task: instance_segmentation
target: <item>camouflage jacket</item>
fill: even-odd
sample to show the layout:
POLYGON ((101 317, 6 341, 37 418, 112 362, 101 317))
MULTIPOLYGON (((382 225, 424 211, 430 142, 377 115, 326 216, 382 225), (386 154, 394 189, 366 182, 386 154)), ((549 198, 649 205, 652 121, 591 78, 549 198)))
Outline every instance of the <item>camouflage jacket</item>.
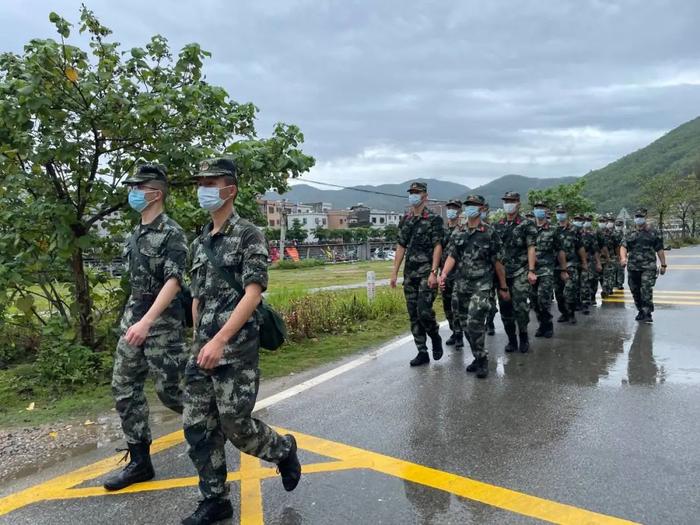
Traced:
POLYGON ((619 239, 612 230, 602 229, 598 231, 598 241, 601 251, 604 247, 607 248, 610 259, 616 259, 616 251, 619 246, 619 239))
POLYGON ((561 247, 564 251, 568 268, 579 268, 581 262, 578 252, 582 245, 579 232, 570 222, 566 227, 558 226, 557 229, 559 234, 561 247))
MULTIPOLYGON (((268 283, 267 261, 268 253, 266 242, 263 235, 255 225, 239 217, 235 211, 218 232, 210 235, 211 223, 192 244, 191 289, 193 298, 198 300, 198 305, 193 352, 196 356, 202 346, 214 337, 228 320, 243 296, 232 288, 215 268, 203 249, 205 244, 209 247, 218 265, 227 273, 232 275, 243 291, 250 283, 258 283, 265 291, 268 283)), ((220 364, 231 364, 257 351, 259 347, 259 319, 256 311, 238 333, 226 344, 220 364)))
POLYGON ((466 227, 456 231, 451 237, 447 250, 449 256, 455 259, 457 265, 453 272, 458 272, 457 277, 458 282, 478 282, 488 288, 493 286, 495 271, 495 263, 503 260, 503 247, 501 241, 494 228, 483 223, 474 229, 466 227))
POLYGON ((404 215, 399 224, 398 244, 406 249, 404 271, 404 278, 424 278, 428 276, 432 268, 432 259, 435 246, 443 242, 444 238, 444 225, 442 217, 425 208, 419 216, 413 216, 410 212, 404 215))
POLYGON ((503 246, 506 275, 509 278, 516 276, 527 270, 528 266, 528 248, 531 246, 536 246, 537 230, 536 226, 530 221, 521 216, 517 216, 514 221, 508 221, 504 218, 497 222, 494 226, 503 246))
POLYGON ((536 250, 536 274, 539 276, 553 275, 555 268, 559 268, 559 263, 557 259, 560 251, 562 250, 562 244, 558 228, 555 227, 548 223, 542 225, 537 227, 536 250))
POLYGON ((663 249, 663 238, 657 230, 647 227, 639 229, 634 229, 627 233, 622 242, 622 246, 626 247, 628 252, 627 259, 627 268, 632 271, 653 270, 657 269, 656 264, 657 252, 663 249))
POLYGON ((596 254, 594 253, 599 253, 600 249, 596 232, 591 231, 582 229, 580 232, 581 242, 587 253, 589 260, 596 254))
MULTIPOLYGON (((459 228, 457 225, 450 227, 445 222, 444 229, 444 233, 442 243, 442 247, 443 251, 442 253, 440 267, 443 268, 446 260, 448 256, 447 250, 452 235, 454 231, 459 230, 459 228)), ((454 276, 457 274, 454 271, 448 276, 448 280, 454 280, 454 276)))
MULTIPOLYGON (((148 310, 165 283, 172 278, 176 278, 182 286, 187 260, 187 242, 182 227, 163 213, 148 225, 139 224, 126 241, 123 254, 126 262, 131 292, 120 323, 120 329, 123 334, 130 326, 139 321, 148 310), (136 257, 131 251, 132 237, 142 257, 136 257), (142 260, 148 262, 148 269, 144 267, 142 260)), ((177 299, 171 304, 152 325, 149 335, 156 335, 181 329, 184 315, 182 305, 177 299)))

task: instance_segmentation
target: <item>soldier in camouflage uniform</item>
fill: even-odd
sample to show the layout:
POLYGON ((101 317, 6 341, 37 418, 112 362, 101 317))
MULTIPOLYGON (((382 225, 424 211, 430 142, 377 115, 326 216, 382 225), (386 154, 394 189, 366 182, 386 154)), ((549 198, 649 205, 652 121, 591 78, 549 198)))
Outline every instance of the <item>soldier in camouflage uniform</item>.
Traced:
POLYGON ((588 260, 592 261, 595 260, 595 264, 588 265, 586 270, 582 270, 580 277, 580 302, 583 315, 590 315, 590 306, 595 303, 595 292, 597 288, 598 276, 602 269, 600 258, 600 249, 596 233, 592 229, 592 216, 582 215, 576 218, 581 221, 581 242, 586 251, 588 260))
POLYGON ((536 263, 536 243, 537 231, 534 223, 519 215, 520 195, 514 192, 506 192, 503 198, 506 217, 494 225, 503 245, 506 276, 510 299, 506 301, 499 297, 499 308, 506 333, 509 341, 505 348, 505 352, 513 352, 519 349, 522 353, 529 352, 529 342, 527 329, 529 321, 529 310, 528 301, 531 287, 536 281, 535 267, 536 263), (520 341, 519 346, 516 334, 516 326, 519 333, 520 341))
POLYGON ((292 435, 280 435, 267 425, 251 415, 257 398, 259 382, 260 315, 256 309, 268 284, 267 261, 267 244, 259 229, 236 213, 233 203, 238 193, 237 169, 234 162, 227 158, 215 158, 201 163, 195 178, 198 184, 198 199, 201 207, 209 211, 212 221, 192 245, 192 283, 194 334, 192 353, 185 371, 185 407, 183 417, 184 434, 188 445, 188 453, 199 475, 199 488, 203 499, 194 513, 182 522, 188 525, 210 523, 230 517, 233 513, 226 483, 227 469, 224 447, 227 440, 244 453, 277 464, 285 490, 292 491, 301 478, 301 466, 298 459, 296 440, 292 435), (240 290, 230 284, 232 280, 239 284, 240 290))
POLYGON ((646 221, 647 215, 647 209, 641 208, 635 212, 635 228, 626 234, 622 242, 620 253, 620 263, 623 268, 627 265, 628 282, 638 313, 635 320, 651 323, 654 309, 653 300, 653 290, 658 274, 664 275, 667 268, 662 235, 655 229, 649 227, 646 221), (656 261, 657 255, 660 262, 660 268, 657 268, 656 261))
POLYGON ((614 219, 611 215, 606 215, 601 218, 598 238, 601 249, 603 267, 603 271, 600 278, 600 282, 602 290, 601 295, 604 299, 612 294, 619 265, 619 245, 620 241, 614 230, 614 219))
POLYGON ((465 211, 468 221, 466 225, 452 236, 448 248, 448 255, 439 286, 444 287, 453 271, 457 272, 455 292, 458 296, 459 314, 461 326, 466 328, 467 336, 474 358, 473 362, 466 368, 466 372, 475 372, 478 378, 485 378, 488 374, 488 353, 485 347, 485 323, 490 307, 489 296, 493 287, 494 275, 498 280, 500 297, 505 301, 509 300, 508 290, 505 275, 505 270, 502 263, 503 253, 500 239, 491 226, 482 223, 480 217, 480 209, 484 202, 483 196, 471 195, 465 201, 466 206, 465 211))
MULTIPOLYGON (((462 350, 464 345, 463 338, 463 332, 459 324, 459 320, 456 314, 458 312, 457 297, 453 293, 455 276, 454 272, 445 282, 445 286, 441 289, 445 316, 448 322, 452 334, 445 344, 449 346, 455 346, 455 350, 462 350)), ((444 229, 444 233, 442 245, 441 268, 443 268, 447 255, 447 247, 453 232, 459 229, 460 214, 462 207, 462 203, 456 200, 452 200, 447 203, 446 208, 447 223, 444 229)))
POLYGON ((112 390, 127 442, 130 461, 124 470, 108 478, 103 486, 108 490, 119 490, 134 483, 152 479, 155 475, 150 458, 151 431, 149 425, 149 409, 144 390, 145 379, 150 374, 154 377, 157 395, 166 407, 178 413, 183 412, 181 380, 187 357, 187 351, 184 339, 184 306, 177 296, 181 289, 187 256, 187 242, 181 227, 164 213, 164 202, 168 187, 164 167, 154 164, 141 165, 124 183, 129 186, 129 205, 141 214, 141 220, 127 241, 124 249, 131 291, 120 322, 120 336, 114 359, 112 390))
MULTIPOLYGON (((491 306, 486 321, 486 331, 487 335, 495 335, 495 326, 494 322, 496 314, 498 313, 497 302, 497 296, 496 291, 498 287, 498 284, 495 280, 489 297, 489 301, 491 306)), ((487 225, 491 225, 488 219, 490 206, 483 196, 479 196, 484 200, 484 204, 482 208, 480 216, 481 218, 481 222, 487 225)))
POLYGON ((535 310, 539 324, 535 337, 551 338, 553 334, 553 327, 551 309, 551 304, 553 296, 555 279, 561 279, 565 282, 568 278, 566 258, 561 246, 561 240, 558 229, 550 225, 546 218, 546 203, 537 201, 534 205, 534 213, 537 229, 536 252, 536 270, 537 280, 533 288, 535 296, 535 310), (562 267, 565 271, 559 271, 562 267))
POLYGON ((404 276, 403 285, 412 332, 418 352, 417 356, 409 363, 412 367, 426 364, 430 361, 426 344, 427 340, 426 335, 431 338, 433 359, 439 360, 443 355, 442 342, 433 307, 437 286, 437 275, 441 258, 444 227, 442 218, 426 207, 427 199, 427 184, 420 182, 413 182, 408 190, 410 210, 402 218, 399 225, 398 243, 390 285, 395 288, 397 282, 398 270, 405 255, 404 276))
POLYGON ((561 314, 557 321, 561 323, 566 322, 576 324, 575 312, 579 294, 579 273, 581 269, 586 270, 588 265, 587 254, 581 243, 579 231, 569 220, 566 208, 563 204, 557 204, 556 209, 556 217, 559 225, 558 230, 561 247, 565 255, 567 266, 558 266, 557 271, 562 272, 566 271, 569 277, 568 279, 555 279, 555 295, 558 307, 561 314))
MULTIPOLYGON (((619 290, 624 290, 624 282, 625 272, 624 268, 620 265, 619 254, 619 248, 618 249, 618 260, 616 266, 616 271, 614 281, 614 286, 619 290)), ((618 247, 622 246, 621 245, 622 241, 624 237, 624 222, 620 219, 615 221, 614 231, 615 239, 617 243, 618 247)))

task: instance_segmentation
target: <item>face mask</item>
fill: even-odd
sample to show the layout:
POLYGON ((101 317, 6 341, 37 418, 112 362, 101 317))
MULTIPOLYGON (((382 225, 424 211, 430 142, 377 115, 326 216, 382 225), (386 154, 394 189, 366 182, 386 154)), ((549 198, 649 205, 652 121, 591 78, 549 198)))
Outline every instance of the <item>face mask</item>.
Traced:
POLYGON ((504 204, 504 209, 507 214, 513 214, 515 213, 517 209, 518 203, 511 202, 507 202, 505 203, 504 204))
POLYGON ((582 221, 573 221, 573 225, 576 227, 581 228, 583 224, 582 221))
POLYGON ((546 213, 544 209, 535 209, 533 212, 536 219, 541 220, 545 219, 546 215, 546 213))
POLYGON ((482 221, 487 220, 488 216, 488 212, 483 212, 483 210, 480 214, 480 217, 482 221))
POLYGON ((465 207, 465 214, 466 214, 468 218, 474 218, 480 216, 480 211, 479 206, 471 205, 469 205, 465 207))
POLYGON ((621 225, 615 225, 615 229, 619 231, 623 230, 623 226, 621 225))
POLYGON ((458 214, 458 211, 454 209, 447 209, 446 211, 446 215, 447 219, 453 220, 457 218, 458 214))
POLYGON ((562 222, 566 220, 567 218, 567 214, 565 213, 556 213, 557 220, 560 222, 562 222))
POLYGON ((216 211, 224 204, 225 200, 220 198, 220 188, 216 187, 206 187, 200 186, 197 191, 199 203, 202 208, 209 211, 216 211))
POLYGON ((607 229, 613 229, 615 225, 613 224, 615 223, 608 222, 606 225, 607 229))
POLYGON ((128 198, 128 202, 131 208, 138 212, 141 212, 147 208, 150 203, 146 200, 146 192, 142 190, 133 189, 129 191, 128 198))
POLYGON ((591 221, 587 221, 583 223, 584 228, 590 229, 592 227, 592 223, 591 221))
POLYGON ((634 220, 635 224, 639 226, 644 225, 646 221, 646 218, 644 217, 635 217, 634 220))
POLYGON ((409 204, 414 207, 418 206, 421 202, 422 198, 420 194, 411 193, 408 197, 409 204))

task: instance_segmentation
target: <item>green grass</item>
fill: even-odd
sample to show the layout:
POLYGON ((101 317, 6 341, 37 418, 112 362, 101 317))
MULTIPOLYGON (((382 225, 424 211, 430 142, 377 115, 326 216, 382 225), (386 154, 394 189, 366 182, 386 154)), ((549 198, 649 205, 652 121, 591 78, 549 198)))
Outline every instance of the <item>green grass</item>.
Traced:
POLYGON ((269 270, 269 291, 274 294, 276 290, 287 289, 305 289, 336 285, 351 284, 365 282, 367 271, 374 271, 377 279, 388 279, 391 275, 393 261, 369 261, 345 264, 329 264, 317 267, 285 270, 273 268, 269 270))

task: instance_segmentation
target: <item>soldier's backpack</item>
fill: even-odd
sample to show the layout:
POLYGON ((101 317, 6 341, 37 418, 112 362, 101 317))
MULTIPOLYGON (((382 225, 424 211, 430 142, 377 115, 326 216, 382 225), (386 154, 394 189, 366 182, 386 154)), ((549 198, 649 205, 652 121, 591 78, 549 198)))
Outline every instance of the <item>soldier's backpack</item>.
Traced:
MULTIPOLYGON (((287 336, 286 326, 282 317, 269 305, 262 299, 257 309, 262 321, 260 329, 260 345, 267 350, 277 350, 284 342, 287 336)), ((236 280, 233 275, 229 273, 217 262, 216 258, 206 243, 202 242, 202 247, 206 256, 213 267, 222 278, 242 297, 245 293, 241 286, 236 280)))

